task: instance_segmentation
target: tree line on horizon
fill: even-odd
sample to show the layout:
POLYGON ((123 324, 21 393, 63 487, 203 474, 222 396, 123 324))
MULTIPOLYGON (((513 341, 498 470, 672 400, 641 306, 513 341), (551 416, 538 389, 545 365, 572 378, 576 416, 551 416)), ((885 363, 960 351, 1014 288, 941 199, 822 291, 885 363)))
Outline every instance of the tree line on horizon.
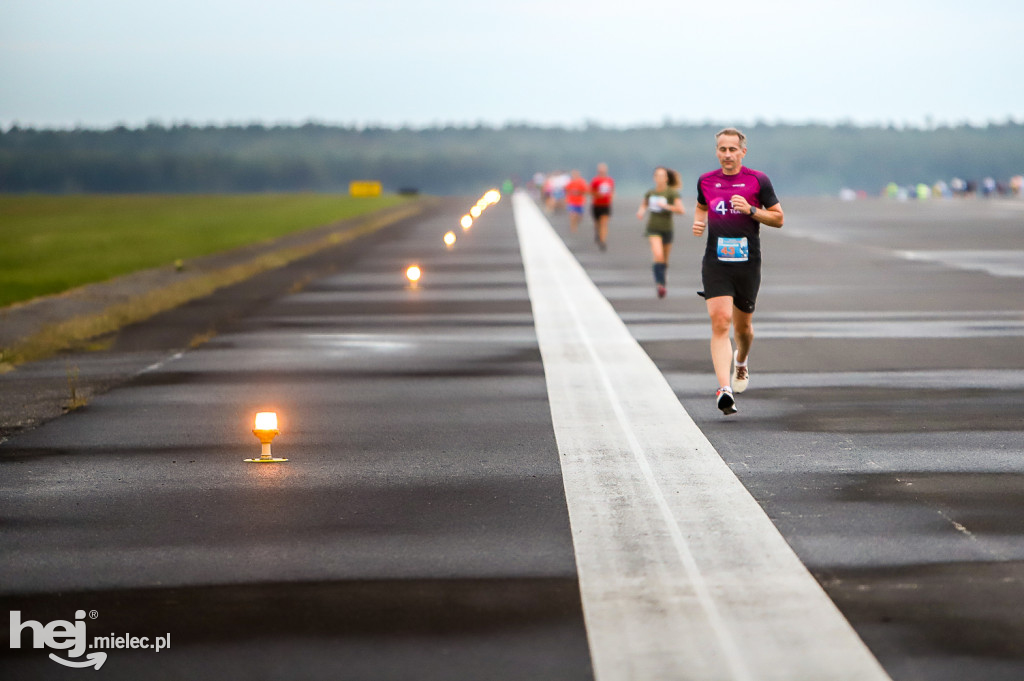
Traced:
MULTIPOLYGON (((350 180, 379 180, 388 191, 411 190, 440 195, 473 195, 510 177, 524 183, 536 173, 578 168, 588 177, 599 162, 608 163, 621 188, 647 187, 654 167, 662 164, 680 171, 685 192, 702 172, 715 168, 714 133, 723 126, 714 124, 666 124, 659 126, 608 128, 593 124, 577 128, 547 127, 526 124, 458 126, 424 128, 348 127, 309 123, 297 126, 207 126, 151 124, 141 128, 79 129, 39 129, 14 126, 0 133, 0 193, 170 193, 347 192, 350 180)), ((768 173, 781 196, 835 195, 844 187, 878 195, 889 182, 907 185, 959 178, 978 181, 987 176, 1003 181, 1024 171, 1024 125, 1011 120, 982 127, 963 125, 922 129, 881 126, 758 123, 743 128, 748 137, 747 165, 768 173)))

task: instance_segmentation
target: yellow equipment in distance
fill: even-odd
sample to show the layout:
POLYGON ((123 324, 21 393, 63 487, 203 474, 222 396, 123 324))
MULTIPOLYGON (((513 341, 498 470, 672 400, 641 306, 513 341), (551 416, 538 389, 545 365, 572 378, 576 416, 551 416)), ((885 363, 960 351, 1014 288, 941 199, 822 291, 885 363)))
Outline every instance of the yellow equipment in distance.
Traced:
POLYGON ((373 197, 380 196, 382 192, 382 187, 381 182, 377 181, 362 180, 360 181, 351 181, 349 187, 350 196, 355 197, 373 197))

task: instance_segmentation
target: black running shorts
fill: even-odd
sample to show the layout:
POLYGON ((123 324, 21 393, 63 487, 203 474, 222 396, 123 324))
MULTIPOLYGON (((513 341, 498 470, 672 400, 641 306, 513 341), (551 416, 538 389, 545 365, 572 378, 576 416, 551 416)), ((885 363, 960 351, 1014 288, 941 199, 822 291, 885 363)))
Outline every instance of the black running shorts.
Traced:
POLYGON ((611 205, 592 205, 592 214, 594 219, 596 220, 603 216, 611 216, 611 205))
POLYGON ((761 276, 759 266, 722 264, 717 262, 710 264, 704 263, 702 267, 702 277, 705 299, 724 296, 732 297, 735 307, 746 313, 753 313, 759 289, 761 276))

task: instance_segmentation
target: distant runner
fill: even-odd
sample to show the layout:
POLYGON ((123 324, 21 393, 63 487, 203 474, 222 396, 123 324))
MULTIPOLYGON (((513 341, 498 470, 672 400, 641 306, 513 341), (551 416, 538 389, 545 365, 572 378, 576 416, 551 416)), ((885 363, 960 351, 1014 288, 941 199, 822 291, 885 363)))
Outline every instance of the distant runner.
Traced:
POLYGON ((563 171, 556 171, 550 178, 550 194, 548 200, 548 211, 551 213, 558 213, 565 205, 566 193, 565 188, 571 180, 570 175, 563 171))
POLYGON ((595 241, 601 250, 605 251, 607 247, 608 224, 611 213, 615 184, 614 179, 609 176, 607 163, 600 163, 597 167, 597 174, 591 181, 590 187, 592 198, 592 212, 595 223, 595 241))
POLYGON ((685 214, 685 210, 679 192, 681 184, 677 171, 658 166, 654 172, 654 188, 645 193, 643 201, 637 211, 637 219, 642 220, 645 214, 649 213, 645 235, 648 239, 652 254, 652 268, 658 298, 664 298, 667 293, 666 275, 673 239, 673 213, 685 214))
POLYGON ((578 170, 571 170, 571 181, 565 186, 567 208, 569 215, 571 233, 575 234, 584 211, 589 186, 578 170))
POLYGON ((703 292, 712 326, 711 353, 719 388, 716 394, 717 407, 726 415, 738 412, 733 392, 741 393, 747 388, 749 380, 748 358, 754 336, 752 322, 761 276, 760 224, 781 229, 784 221, 783 211, 768 177, 763 173, 742 167, 747 148, 745 135, 737 129, 727 127, 716 134, 716 153, 721 169, 700 175, 697 188, 698 195, 692 233, 699 237, 709 230, 702 267, 703 292), (734 330, 736 349, 734 353, 729 337, 730 325, 734 330))

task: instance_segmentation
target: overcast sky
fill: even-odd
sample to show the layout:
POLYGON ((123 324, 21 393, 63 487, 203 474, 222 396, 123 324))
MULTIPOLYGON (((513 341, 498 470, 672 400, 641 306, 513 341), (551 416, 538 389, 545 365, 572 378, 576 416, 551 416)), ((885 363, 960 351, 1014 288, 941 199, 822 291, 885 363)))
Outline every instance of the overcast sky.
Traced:
POLYGON ((825 0, 729 0, 696 2, 649 0, 301 0, 0 0, 0 126, 66 127, 190 123, 304 123, 414 125, 523 122, 574 126, 589 120, 611 126, 672 122, 838 122, 907 124, 1024 121, 1024 3, 1019 0, 869 0, 832 3, 825 0))

